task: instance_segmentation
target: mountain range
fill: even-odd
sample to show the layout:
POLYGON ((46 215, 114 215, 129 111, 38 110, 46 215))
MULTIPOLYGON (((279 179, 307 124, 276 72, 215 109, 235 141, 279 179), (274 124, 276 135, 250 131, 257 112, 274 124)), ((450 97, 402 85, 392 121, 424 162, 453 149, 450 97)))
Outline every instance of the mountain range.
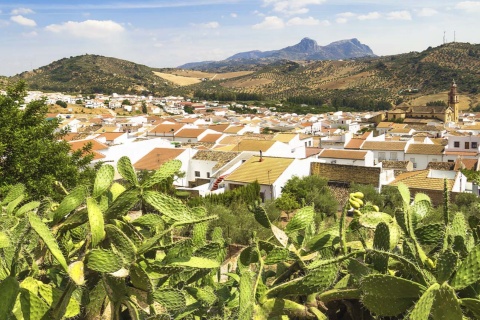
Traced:
POLYGON ((246 64, 250 64, 254 63, 261 64, 271 63, 280 60, 337 60, 366 57, 374 57, 375 55, 368 45, 362 44, 357 38, 337 41, 324 46, 318 45, 316 41, 309 38, 304 38, 297 44, 277 50, 265 51, 254 50, 235 54, 222 61, 211 61, 195 62, 184 64, 178 67, 182 69, 209 70, 221 67, 235 66, 242 63, 246 64))
MULTIPOLYGON (((202 93, 206 96, 240 97, 255 96, 264 100, 279 101, 298 98, 314 98, 328 101, 334 99, 349 99, 353 97, 394 102, 411 97, 402 93, 414 88, 417 96, 437 93, 447 90, 454 78, 459 87, 459 91, 472 97, 472 107, 480 103, 480 44, 460 43, 456 42, 428 48, 420 52, 411 52, 396 55, 339 60, 295 60, 279 59, 266 62, 269 58, 224 60, 232 62, 240 61, 237 65, 209 70, 210 72, 172 68, 155 68, 120 59, 90 54, 60 59, 40 68, 10 77, 0 78, 0 89, 8 82, 25 80, 30 90, 87 94, 96 93, 119 93, 152 94, 157 96, 170 95, 182 95, 188 97, 199 97, 198 93, 202 93)), ((307 40, 300 44, 312 52, 317 50, 313 42, 307 40)))

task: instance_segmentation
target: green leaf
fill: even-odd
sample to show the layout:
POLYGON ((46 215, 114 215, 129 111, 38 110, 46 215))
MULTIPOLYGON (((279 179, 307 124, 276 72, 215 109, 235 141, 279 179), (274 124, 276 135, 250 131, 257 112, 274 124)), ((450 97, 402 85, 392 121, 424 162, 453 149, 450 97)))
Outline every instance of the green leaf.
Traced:
POLYGON ((168 312, 176 312, 186 307, 186 299, 184 293, 177 289, 169 288, 163 288, 156 290, 153 294, 153 299, 162 306, 167 309, 168 312))
POLYGON ((157 170, 155 172, 148 180, 143 183, 143 188, 149 188, 155 185, 172 176, 180 170, 182 164, 180 160, 173 159, 165 163, 157 170))
POLYGON ((12 215, 16 207, 24 200, 25 196, 25 195, 22 194, 17 198, 9 203, 6 208, 6 211, 7 215, 12 215))
POLYGON ((305 229, 308 226, 313 223, 314 219, 315 212, 313 208, 314 207, 308 206, 300 209, 296 212, 294 216, 287 225, 285 229, 286 232, 289 233, 299 230, 305 229))
POLYGON ((443 239, 444 235, 444 223, 436 223, 434 224, 430 224, 422 226, 414 230, 415 235, 418 241, 422 244, 428 245, 429 244, 440 244, 443 239))
POLYGON ((88 197, 87 200, 87 206, 88 214, 90 229, 91 233, 92 247, 96 247, 105 237, 104 223, 104 219, 103 214, 97 203, 95 199, 88 197))
POLYGON ((128 237, 125 233, 115 226, 110 224, 106 224, 105 229, 109 240, 112 245, 123 259, 126 265, 130 265, 135 261, 136 257, 136 247, 132 240, 128 237))
POLYGON ((480 280, 480 245, 478 245, 472 249, 468 255, 462 262, 458 268, 456 273, 451 281, 451 285, 456 289, 462 289, 480 280))
POLYGON ((4 232, 0 231, 0 249, 9 247, 11 244, 8 235, 4 232))
POLYGON ((270 228, 271 224, 270 220, 265 210, 265 208, 259 205, 256 205, 248 209, 254 214, 254 217, 259 224, 264 227, 268 229, 270 228))
POLYGON ((137 176, 129 158, 126 156, 122 156, 119 160, 117 164, 117 169, 120 174, 122 177, 133 185, 138 187, 139 185, 138 181, 137 176))
POLYGON ((33 213, 27 215, 31 226, 44 242, 52 254, 60 264, 67 273, 68 271, 68 266, 66 260, 61 251, 58 244, 47 225, 42 222, 40 218, 33 213))
POLYGON ((480 319, 480 300, 476 299, 469 298, 465 298, 460 300, 461 305, 465 307, 478 319, 480 319))
POLYGON ((93 192, 92 197, 96 198, 103 194, 104 192, 108 190, 113 181, 115 173, 115 171, 114 167, 108 164, 103 164, 97 172, 94 184, 93 192))
POLYGON ((377 212, 371 211, 373 212, 369 212, 362 214, 359 218, 359 223, 364 227, 372 229, 375 229, 378 224, 382 222, 388 225, 389 226, 394 224, 394 218, 390 215, 386 213, 381 212, 377 212))
POLYGON ((363 303, 370 311, 379 316, 396 316, 407 311, 422 294, 426 289, 425 287, 415 282, 401 278, 388 275, 373 274, 364 277, 360 284, 360 287, 364 294, 362 300, 363 303))
POLYGON ((10 314, 14 307, 16 299, 20 289, 18 281, 12 276, 9 276, 0 282, 0 319, 8 319, 10 314))
POLYGON ((240 294, 239 307, 238 320, 248 320, 252 319, 255 303, 254 280, 254 276, 253 272, 249 271, 244 271, 241 275, 240 279, 239 290, 240 294))
POLYGON ((446 283, 443 283, 440 288, 436 295, 434 303, 432 307, 432 313, 431 315, 433 319, 462 319, 462 311, 460 307, 460 303, 456 296, 455 290, 446 283))
POLYGON ((41 203, 38 201, 32 201, 27 203, 18 209, 15 213, 16 216, 22 216, 26 213, 27 213, 36 209, 40 206, 41 203))
POLYGON ((25 191, 25 187, 23 184, 19 183, 11 187, 9 191, 3 200, 0 204, 2 205, 7 204, 23 195, 25 191))
POLYGON ((89 252, 88 257, 87 267, 92 270, 104 273, 112 273, 122 268, 123 263, 122 259, 118 255, 113 252, 109 250, 98 249, 94 249, 89 252))
POLYGON ((78 186, 67 195, 62 201, 57 209, 53 213, 53 222, 56 223, 66 216, 69 213, 81 205, 85 199, 87 194, 87 189, 83 186, 78 186))
POLYGON ((198 257, 190 257, 187 259, 175 259, 171 261, 170 265, 175 266, 189 267, 193 268, 206 269, 214 269, 219 267, 220 265, 221 264, 217 261, 210 259, 198 257))
POLYGON ((40 320, 45 319, 50 308, 43 300, 28 290, 26 289, 20 289, 21 295, 20 293, 20 298, 21 310, 24 319, 35 320, 40 320))
POLYGON ((410 199, 410 192, 408 188, 405 184, 401 183, 399 183, 397 187, 404 203, 404 204, 409 205, 411 200, 410 199))
POLYGON ((428 320, 431 312, 432 306, 434 302, 436 296, 439 290, 440 286, 437 282, 427 289, 415 305, 410 315, 410 320, 428 320))

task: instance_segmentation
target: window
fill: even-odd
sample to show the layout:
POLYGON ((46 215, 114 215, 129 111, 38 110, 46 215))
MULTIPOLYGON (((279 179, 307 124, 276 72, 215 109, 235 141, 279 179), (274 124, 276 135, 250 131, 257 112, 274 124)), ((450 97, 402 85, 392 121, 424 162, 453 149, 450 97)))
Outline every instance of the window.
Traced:
POLYGON ((469 149, 470 147, 470 146, 469 142, 465 142, 465 149, 469 149))
POLYGON ((200 172, 199 171, 195 171, 195 177, 200 177, 200 172))
POLYGON ((207 178, 210 178, 210 172, 207 172, 207 178))
POLYGON ((478 143, 476 142, 472 142, 471 144, 471 148, 474 149, 478 148, 478 143))
POLYGON ((381 161, 385 160, 386 156, 386 153, 384 152, 379 152, 378 155, 378 160, 381 161))
POLYGON ((397 161, 397 152, 390 152, 390 160, 395 161, 397 161))
POLYGON ((458 141, 454 141, 454 146, 455 148, 459 148, 460 144, 460 142, 458 141))

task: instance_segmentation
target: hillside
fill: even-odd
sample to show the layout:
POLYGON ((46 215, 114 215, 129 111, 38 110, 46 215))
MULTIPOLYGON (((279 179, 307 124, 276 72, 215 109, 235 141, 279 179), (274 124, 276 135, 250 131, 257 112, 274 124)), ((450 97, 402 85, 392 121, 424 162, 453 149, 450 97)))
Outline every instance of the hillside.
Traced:
POLYGON ((243 71, 237 68, 231 72, 227 72, 228 68, 211 72, 176 69, 156 69, 123 60, 92 55, 86 55, 58 60, 44 67, 12 77, 8 80, 25 79, 32 90, 90 93, 152 93, 157 95, 178 94, 192 97, 196 93, 202 93, 206 96, 229 99, 236 96, 240 99, 253 99, 276 100, 288 99, 300 102, 314 98, 325 102, 334 99, 365 99, 386 100, 394 103, 402 100, 408 102, 423 96, 433 95, 447 91, 453 78, 456 81, 461 95, 468 97, 470 106, 477 106, 480 92, 480 46, 466 43, 451 43, 419 52, 413 52, 390 56, 362 58, 339 61, 330 60, 320 61, 301 61, 281 60, 265 64, 244 65, 243 71))
POLYGON ((261 95, 267 99, 287 99, 292 97, 303 96, 323 97, 329 99, 336 97, 365 97, 388 100, 394 102, 401 98, 405 100, 411 100, 420 96, 437 93, 448 89, 453 78, 455 79, 462 94, 477 95, 480 91, 480 45, 473 45, 465 43, 451 43, 434 48, 429 48, 422 52, 414 52, 391 56, 341 61, 279 61, 264 67, 252 74, 230 80, 205 82, 184 88, 193 91, 217 92, 222 91, 241 92, 261 95), (409 89, 415 89, 413 94, 407 93, 409 89))
POLYGON ((165 92, 169 92, 169 84, 164 80, 153 73, 153 69, 149 67, 124 60, 113 58, 87 54, 85 55, 61 59, 41 68, 14 76, 12 80, 24 79, 32 90, 53 91, 84 93, 132 93, 165 92))

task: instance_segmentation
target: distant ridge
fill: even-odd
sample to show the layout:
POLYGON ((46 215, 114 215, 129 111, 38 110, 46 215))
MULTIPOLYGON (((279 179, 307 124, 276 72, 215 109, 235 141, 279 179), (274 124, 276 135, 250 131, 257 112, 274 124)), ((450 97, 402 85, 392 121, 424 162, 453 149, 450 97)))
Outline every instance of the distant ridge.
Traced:
POLYGON ((226 66, 230 65, 249 64, 255 64, 256 59, 258 64, 262 64, 269 63, 280 60, 337 60, 366 57, 375 57, 375 55, 368 45, 362 44, 357 38, 337 41, 324 46, 319 46, 315 40, 308 38, 303 38, 298 44, 277 50, 267 51, 262 51, 256 50, 238 53, 222 61, 216 61, 194 62, 185 64, 178 67, 184 69, 209 69, 214 68, 218 65, 226 66))

